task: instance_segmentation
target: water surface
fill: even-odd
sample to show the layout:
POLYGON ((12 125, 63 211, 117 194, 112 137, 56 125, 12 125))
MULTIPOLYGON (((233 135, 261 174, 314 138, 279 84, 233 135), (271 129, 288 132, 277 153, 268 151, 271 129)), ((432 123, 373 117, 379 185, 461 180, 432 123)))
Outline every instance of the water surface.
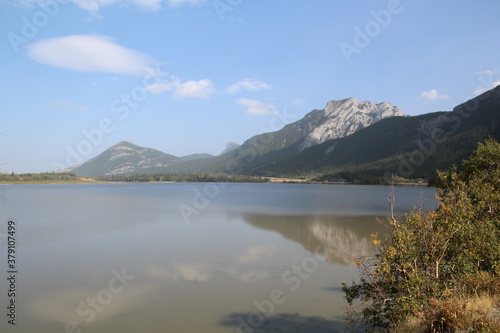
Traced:
MULTIPOLYGON (((307 185, 301 184, 167 184, 14 185, 1 187, 0 253, 5 253, 6 222, 13 219, 17 225, 18 304, 16 330, 24 332, 203 332, 212 333, 235 332, 294 332, 343 332, 342 309, 345 305, 340 288, 342 282, 349 282, 359 276, 353 264, 357 259, 372 255, 374 250, 370 243, 370 234, 386 230, 376 219, 384 221, 389 212, 387 197, 391 188, 379 186, 307 185)), ((433 208, 435 189, 398 187, 396 191, 396 213, 401 214, 413 207, 423 206, 433 208)), ((7 281, 2 278, 0 299, 5 310, 7 281)), ((6 255, 0 257, 0 269, 6 274, 6 255)), ((12 328, 4 318, 0 324, 1 331, 12 328)))

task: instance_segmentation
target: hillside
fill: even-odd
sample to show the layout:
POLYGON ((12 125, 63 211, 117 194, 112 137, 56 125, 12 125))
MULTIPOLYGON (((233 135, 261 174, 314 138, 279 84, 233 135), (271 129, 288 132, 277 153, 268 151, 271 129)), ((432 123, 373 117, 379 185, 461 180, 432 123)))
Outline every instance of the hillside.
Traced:
POLYGON ((279 177, 315 176, 320 181, 339 180, 362 182, 374 182, 385 181, 393 174, 407 178, 433 178, 437 169, 445 169, 460 162, 471 154, 477 143, 491 137, 500 140, 500 86, 455 107, 452 111, 431 113, 412 117, 406 116, 397 108, 387 103, 360 102, 354 98, 329 102, 324 109, 311 111, 305 117, 274 132, 254 136, 239 146, 233 144, 221 155, 196 154, 179 158, 153 149, 140 147, 126 142, 120 142, 93 159, 70 170, 79 176, 90 176, 141 173, 145 174, 162 173, 219 173, 279 177))
POLYGON ((180 158, 157 151, 153 149, 145 148, 122 142, 110 148, 95 158, 82 165, 69 170, 79 175, 87 176, 141 173, 149 174, 154 173, 219 173, 240 174, 251 173, 253 169, 276 159, 284 159, 293 156, 306 148, 320 144, 326 140, 342 137, 353 133, 385 118, 404 115, 400 109, 388 103, 361 102, 354 98, 328 102, 325 108, 320 110, 313 110, 301 119, 284 127, 277 131, 254 136, 246 141, 240 146, 234 143, 229 143, 223 153, 216 157, 198 154, 180 158), (117 149, 117 145, 124 149, 117 149))
POLYGON ((444 169, 454 164, 458 164, 472 153, 477 143, 490 137, 500 139, 500 87, 496 88, 458 106, 451 112, 440 112, 411 117, 396 117, 383 120, 342 139, 330 140, 272 165, 266 165, 254 170, 254 173, 277 174, 300 174, 316 172, 326 173, 323 179, 334 178, 343 178, 349 180, 364 178, 384 177, 388 174, 397 174, 404 177, 419 178, 433 177, 436 169, 444 169))
POLYGON ((247 140, 240 146, 210 160, 188 162, 174 165, 164 169, 165 172, 179 172, 183 173, 204 172, 245 173, 252 173, 261 166, 291 157, 308 148, 319 144, 330 139, 340 138, 353 133, 361 129, 369 126, 383 119, 405 115, 400 109, 386 102, 377 104, 370 102, 361 102, 354 98, 344 99, 344 100, 328 102, 324 109, 311 111, 301 119, 285 126, 278 131, 257 135, 247 140))
POLYGON ((95 176, 134 173, 142 173, 151 168, 162 168, 185 161, 178 157, 164 153, 154 149, 141 147, 125 141, 121 141, 108 149, 94 158, 71 170, 74 173, 81 176, 95 176))

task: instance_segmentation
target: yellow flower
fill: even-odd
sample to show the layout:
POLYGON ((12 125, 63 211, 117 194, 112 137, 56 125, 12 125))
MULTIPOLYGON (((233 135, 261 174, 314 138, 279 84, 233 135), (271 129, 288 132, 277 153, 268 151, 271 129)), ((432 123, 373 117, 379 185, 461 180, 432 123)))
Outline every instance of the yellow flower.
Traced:
POLYGON ((393 247, 391 247, 393 246, 389 247, 388 251, 388 255, 391 257, 396 255, 397 254, 397 250, 393 247))

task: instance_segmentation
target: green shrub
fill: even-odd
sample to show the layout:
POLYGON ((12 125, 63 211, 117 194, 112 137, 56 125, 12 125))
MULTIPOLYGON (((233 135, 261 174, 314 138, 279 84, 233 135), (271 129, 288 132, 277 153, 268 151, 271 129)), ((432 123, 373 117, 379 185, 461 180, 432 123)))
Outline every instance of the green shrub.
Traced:
POLYGON ((465 322, 472 322, 485 329, 473 330, 488 332, 495 322, 488 315, 464 310, 467 298, 484 294, 493 297, 499 293, 500 243, 500 143, 489 140, 479 146, 468 160, 463 162, 463 171, 459 173, 456 168, 438 173, 438 208, 432 212, 412 211, 402 218, 390 218, 390 233, 386 241, 380 241, 374 234, 372 243, 379 248, 379 253, 372 261, 358 262, 361 273, 360 282, 342 286, 349 304, 348 315, 351 322, 363 325, 372 330, 393 330, 411 318, 420 317, 428 321, 429 327, 434 332, 454 332, 467 326, 465 322))

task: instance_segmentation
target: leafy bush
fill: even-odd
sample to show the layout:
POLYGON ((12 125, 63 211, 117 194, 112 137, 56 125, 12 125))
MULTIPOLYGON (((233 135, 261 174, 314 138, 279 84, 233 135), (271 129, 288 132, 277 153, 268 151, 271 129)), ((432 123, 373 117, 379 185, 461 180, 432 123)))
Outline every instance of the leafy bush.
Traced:
POLYGON ((500 328, 497 318, 488 313, 466 309, 471 297, 487 296, 495 299, 500 290, 500 220, 499 216, 500 202, 500 143, 489 140, 479 146, 468 160, 463 162, 463 171, 459 173, 456 168, 438 173, 438 208, 430 212, 416 210, 399 219, 392 217, 389 222, 390 234, 385 241, 379 240, 377 235, 373 235, 372 245, 379 247, 379 254, 371 261, 357 263, 362 273, 360 282, 342 286, 349 305, 348 316, 352 323, 361 324, 374 331, 390 331, 407 324, 410 319, 420 318, 427 328, 435 332, 453 332, 473 327, 473 331, 492 332, 500 328))

